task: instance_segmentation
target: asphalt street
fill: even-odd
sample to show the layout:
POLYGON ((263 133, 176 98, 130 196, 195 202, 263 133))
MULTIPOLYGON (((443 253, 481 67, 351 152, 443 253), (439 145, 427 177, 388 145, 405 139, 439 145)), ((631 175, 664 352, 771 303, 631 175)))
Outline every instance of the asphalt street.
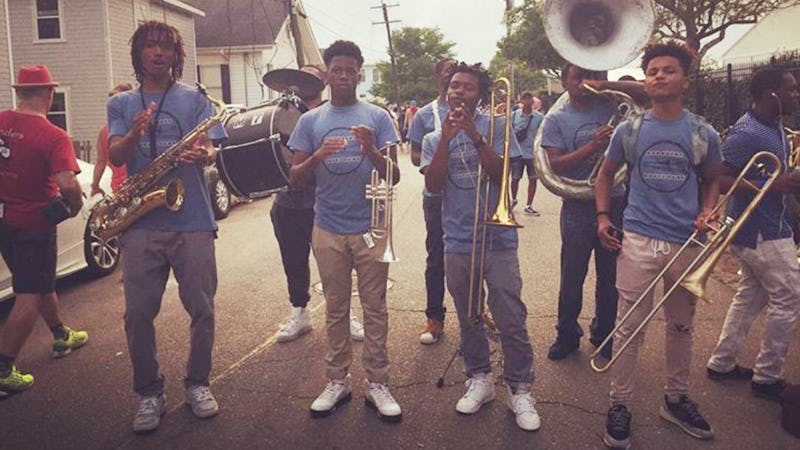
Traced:
MULTIPOLYGON (((20 368, 37 376, 33 389, 0 402, 0 449, 218 448, 439 449, 601 448, 609 390, 608 377, 590 370, 588 356, 593 347, 584 339, 579 352, 558 363, 546 359, 547 348, 555 337, 559 275, 560 236, 558 229, 560 199, 541 188, 534 202, 542 217, 525 216, 518 207, 523 296, 529 312, 527 322, 536 357, 535 395, 543 423, 540 432, 519 431, 506 404, 507 393, 499 381, 496 400, 471 417, 456 414, 455 404, 464 392, 465 374, 458 358, 439 389, 435 384, 458 344, 458 325, 452 310, 447 313, 445 338, 433 346, 421 346, 417 339, 425 320, 423 180, 405 155, 401 155, 402 176, 394 209, 394 248, 401 261, 391 264, 389 289, 391 388, 404 413, 401 424, 385 424, 364 404, 361 344, 355 343, 353 400, 324 420, 310 418, 309 405, 325 385, 324 297, 314 292, 310 306, 315 330, 295 342, 278 344, 273 336, 290 314, 285 279, 269 216, 271 198, 238 205, 220 225, 217 247, 219 287, 216 299, 216 342, 211 387, 221 407, 219 416, 205 420, 195 418, 183 403, 183 379, 188 348, 188 318, 181 305, 175 280, 169 282, 157 323, 159 360, 167 383, 168 410, 159 429, 148 435, 135 435, 130 428, 137 407, 123 328, 123 294, 119 271, 103 279, 89 280, 77 275, 58 284, 64 323, 90 331, 90 343, 64 360, 51 359, 52 335, 41 320, 17 361, 20 368)), ((654 449, 775 449, 800 448, 800 441, 780 429, 780 406, 752 396, 747 382, 714 382, 705 377, 705 363, 715 344, 733 291, 732 272, 709 281, 710 303, 699 303, 695 323, 691 393, 717 434, 713 441, 696 441, 658 416, 664 381, 664 322, 660 313, 649 327, 640 358, 635 401, 631 404, 633 448, 654 449)), ((758 350, 763 318, 757 320, 739 360, 750 366, 758 350)), ((800 383, 800 341, 795 333, 785 374, 788 380, 800 383)), ((591 269, 584 287, 586 303, 580 321, 586 331, 593 315, 594 274, 591 269)), ((497 343, 492 344, 495 374, 501 374, 502 354, 497 343)), ((312 283, 320 279, 312 265, 312 283)), ((0 305, 4 321, 9 305, 0 305)), ((356 297, 353 304, 357 314, 361 311, 356 297)))

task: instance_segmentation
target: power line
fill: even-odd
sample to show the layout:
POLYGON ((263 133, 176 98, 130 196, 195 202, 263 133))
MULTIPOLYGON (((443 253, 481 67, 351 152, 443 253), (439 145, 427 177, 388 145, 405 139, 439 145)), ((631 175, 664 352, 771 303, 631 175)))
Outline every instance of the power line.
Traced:
POLYGON ((383 22, 373 22, 373 25, 378 24, 385 24, 386 28, 389 47, 389 52, 395 95, 395 103, 400 105, 400 82, 398 78, 396 62, 393 48, 390 24, 401 22, 398 20, 390 21, 388 15, 388 7, 395 7, 400 5, 396 3, 388 6, 383 0, 380 6, 374 6, 370 9, 382 9, 383 17, 383 22))

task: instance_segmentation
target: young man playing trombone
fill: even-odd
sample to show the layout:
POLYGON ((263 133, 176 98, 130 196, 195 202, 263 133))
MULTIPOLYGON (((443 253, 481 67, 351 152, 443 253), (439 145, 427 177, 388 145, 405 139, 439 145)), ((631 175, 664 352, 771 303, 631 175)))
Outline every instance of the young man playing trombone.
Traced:
MULTIPOLYGON (((708 362, 707 373, 711 379, 752 379, 751 388, 754 395, 777 401, 787 384, 782 377, 789 345, 800 310, 800 272, 788 217, 787 196, 800 193, 800 179, 794 171, 780 175, 770 187, 766 196, 746 220, 740 232, 734 237, 731 249, 741 267, 741 276, 737 292, 730 305, 718 343, 708 362), (765 327, 759 352, 753 370, 736 365, 736 358, 756 317, 766 307, 765 327)), ((730 189, 732 174, 739 172, 754 154, 761 151, 770 151, 787 165, 790 150, 782 125, 782 115, 791 115, 795 110, 798 97, 798 84, 790 71, 771 68, 760 71, 753 76, 750 84, 753 106, 728 132, 723 148, 726 170, 722 180, 723 189, 730 189)), ((753 193, 741 185, 734 194, 730 217, 739 217, 751 201, 753 193)), ((746 176, 756 184, 763 185, 763 177, 755 172, 746 176)))
MULTIPOLYGON (((721 161, 718 135, 709 125, 683 108, 682 97, 689 85, 688 73, 693 57, 689 50, 675 42, 648 45, 641 62, 646 76, 644 88, 652 101, 652 108, 620 125, 612 138, 597 179, 596 198, 599 237, 605 247, 613 251, 619 250, 616 285, 620 296, 618 318, 622 318, 631 308, 635 308, 626 322, 618 322, 614 340, 618 348, 631 338, 631 343, 618 357, 611 370, 611 407, 608 411, 604 441, 609 447, 626 448, 630 446, 630 415, 626 406, 632 401, 638 351, 642 340, 642 332, 633 337, 633 331, 643 320, 652 307, 653 290, 645 288, 658 276, 696 229, 704 230, 719 195, 717 176, 721 161), (609 218, 613 177, 620 164, 628 164, 630 177, 629 203, 624 212, 623 223, 624 239, 609 218), (708 142, 703 146, 693 146, 696 141, 708 142)), ((666 338, 665 353, 667 373, 664 398, 660 411, 661 417, 677 425, 696 439, 712 439, 713 431, 688 395, 692 340, 692 322, 697 298, 682 288, 677 288, 664 305, 666 321, 666 338)), ((699 246, 689 245, 664 275, 665 287, 673 286, 678 276, 699 252, 699 246)))
POLYGON ((521 155, 513 132, 504 137, 505 120, 496 119, 493 136, 489 136, 491 115, 475 114, 479 100, 488 98, 491 81, 487 73, 478 65, 471 66, 461 63, 454 67, 447 83, 447 98, 450 109, 440 129, 424 136, 421 166, 425 174, 426 188, 433 193, 442 192, 442 225, 444 232, 445 272, 446 284, 455 304, 461 331, 461 350, 467 371, 467 393, 457 402, 456 409, 461 414, 473 414, 495 397, 495 383, 491 373, 489 345, 482 320, 481 301, 484 279, 488 288, 489 306, 500 333, 504 358, 504 378, 508 388, 508 405, 515 414, 518 427, 533 432, 540 428, 540 422, 531 390, 533 375, 533 354, 526 326, 527 310, 520 297, 522 284, 517 253, 517 228, 486 226, 484 210, 493 211, 498 203, 499 184, 507 181, 508 174, 504 174, 502 156, 506 143, 509 147, 507 158, 521 155), (488 180, 482 180, 481 172, 488 174, 488 180), (491 187, 486 198, 485 183, 491 187))

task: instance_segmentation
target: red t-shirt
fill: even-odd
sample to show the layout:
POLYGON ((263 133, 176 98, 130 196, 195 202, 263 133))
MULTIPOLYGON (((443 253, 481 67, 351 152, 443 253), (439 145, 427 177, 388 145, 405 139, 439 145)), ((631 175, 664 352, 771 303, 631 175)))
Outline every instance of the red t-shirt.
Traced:
POLYGON ((112 175, 111 186, 112 191, 117 191, 127 178, 127 170, 126 165, 118 166, 120 167, 115 166, 110 162, 109 155, 109 128, 107 124, 101 129, 98 141, 98 159, 101 159, 101 155, 105 155, 105 160, 108 161, 107 166, 110 167, 112 175))
POLYGON ((54 227, 46 221, 42 211, 59 192, 52 175, 66 171, 80 173, 71 139, 64 130, 52 124, 43 117, 9 110, 0 112, 0 201, 3 205, 3 216, 1 220, 9 225, 25 229, 48 230, 54 227))

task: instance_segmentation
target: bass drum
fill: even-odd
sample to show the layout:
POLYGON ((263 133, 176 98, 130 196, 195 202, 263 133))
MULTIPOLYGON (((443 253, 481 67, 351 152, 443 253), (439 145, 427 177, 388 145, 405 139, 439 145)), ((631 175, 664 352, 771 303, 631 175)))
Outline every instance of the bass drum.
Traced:
POLYGON ((265 196, 288 185, 290 168, 292 163, 292 154, 287 145, 290 136, 300 116, 307 108, 300 102, 284 99, 276 103, 263 104, 244 111, 233 116, 224 124, 228 137, 221 145, 218 153, 217 164, 220 175, 232 192, 239 197, 253 198, 265 196))

